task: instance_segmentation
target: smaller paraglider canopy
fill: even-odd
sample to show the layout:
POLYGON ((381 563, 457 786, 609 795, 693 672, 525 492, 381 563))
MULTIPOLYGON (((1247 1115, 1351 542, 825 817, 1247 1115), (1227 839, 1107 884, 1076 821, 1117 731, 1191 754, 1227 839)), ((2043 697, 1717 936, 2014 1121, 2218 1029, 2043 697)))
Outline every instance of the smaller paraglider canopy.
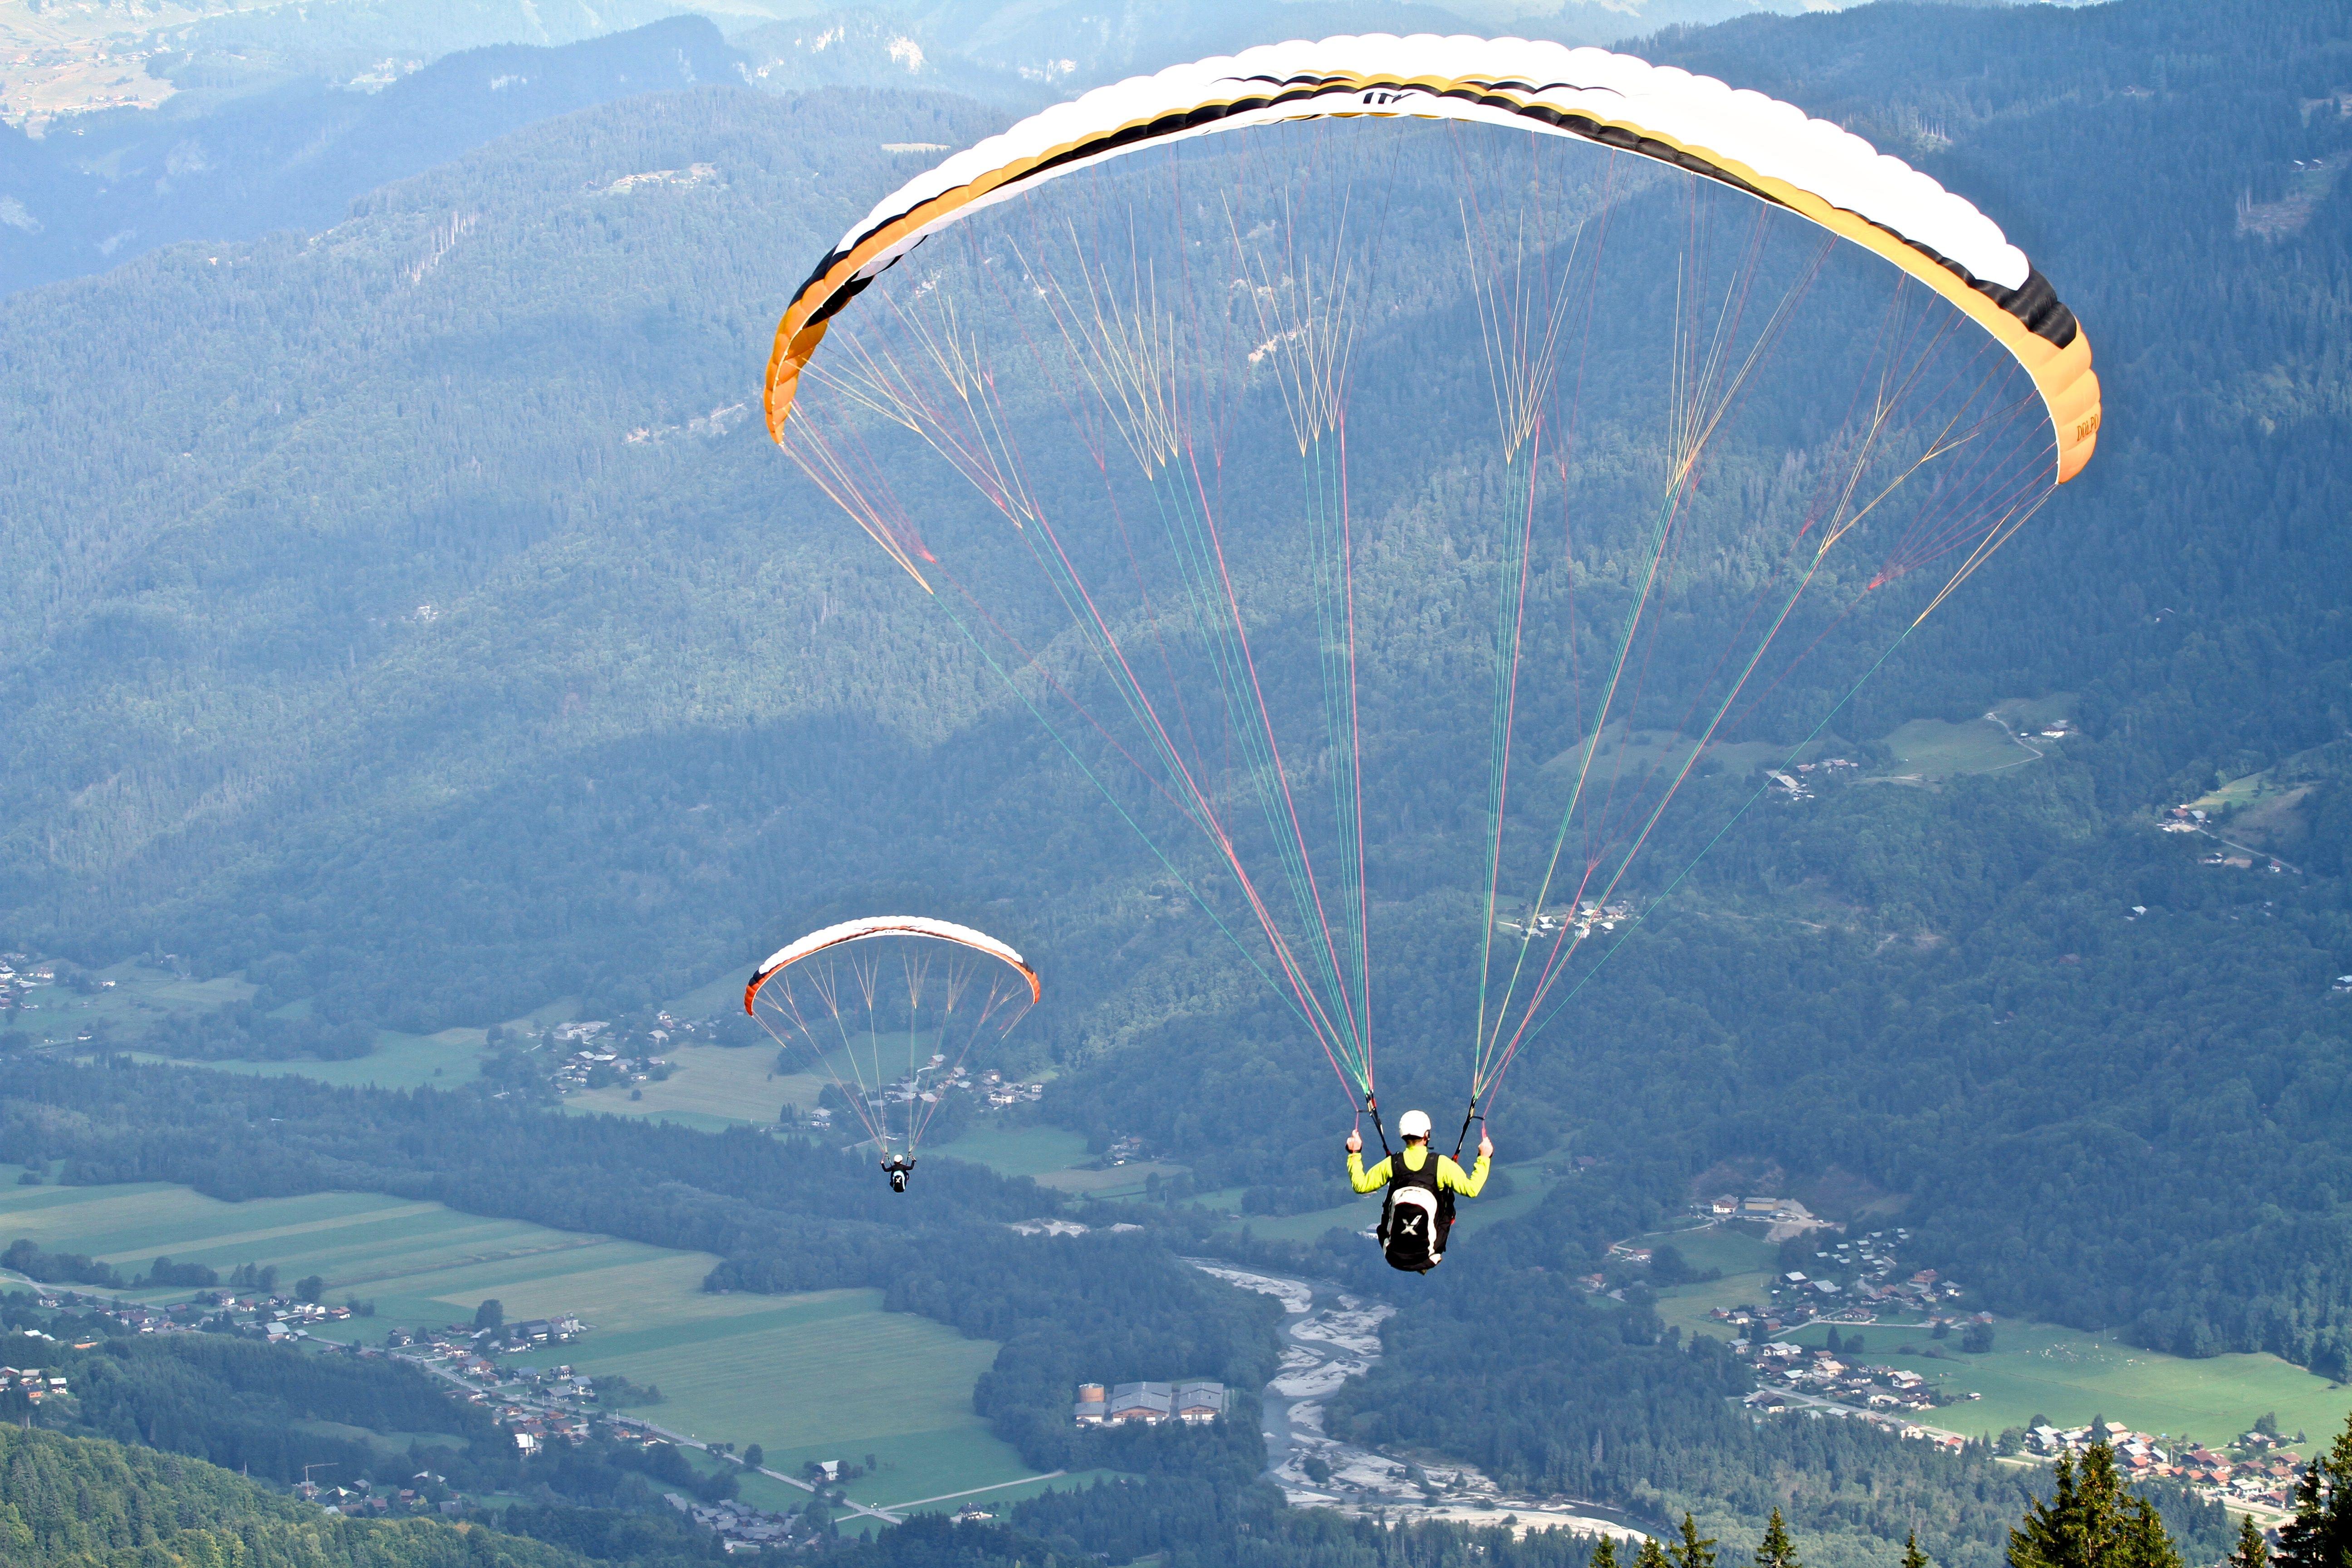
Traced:
POLYGON ((1006 944, 969 927, 924 917, 870 917, 841 922, 805 935, 776 952, 761 964, 747 984, 744 999, 745 1013, 757 1016, 756 1000, 761 988, 778 973, 806 958, 849 942, 891 936, 928 937, 956 943, 1000 960, 1020 973, 1027 984, 1033 1005, 1042 997, 1039 977, 1016 951, 1006 944))
POLYGON ((820 1119, 842 1110, 861 1122, 894 1191, 904 1192, 924 1132, 951 1095, 974 1091, 962 1066, 975 1044, 1001 1040, 1042 995, 1039 977, 1016 950, 981 931, 929 917, 882 916, 840 922, 810 933, 778 950, 758 967, 744 990, 744 1008, 780 1046, 779 1071, 788 1060, 823 1076, 828 1086, 817 1109, 820 1119))

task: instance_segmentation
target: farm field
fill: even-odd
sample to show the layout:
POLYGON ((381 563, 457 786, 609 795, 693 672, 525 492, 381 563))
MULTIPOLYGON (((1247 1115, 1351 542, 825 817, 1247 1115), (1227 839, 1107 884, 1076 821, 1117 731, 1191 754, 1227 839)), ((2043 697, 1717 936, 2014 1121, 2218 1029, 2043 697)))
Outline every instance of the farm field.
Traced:
POLYGON ((1899 726, 1881 740, 1893 752, 1893 760, 1869 775, 1864 782, 1923 784, 1964 774, 2004 772, 2034 761, 2036 751, 2045 754, 2066 742, 2036 739, 2030 750, 2011 737, 2011 728, 2038 728, 2071 714, 2075 702, 2072 694, 2061 693, 2036 699, 2006 699, 1991 707, 2004 723, 1997 723, 1980 717, 1955 723, 1935 719, 1917 719, 1899 726))
POLYGON ((2032 763, 2036 758, 1997 724, 1981 719, 1960 723, 1924 719, 1908 721, 1884 738, 1894 757, 1872 780, 1886 782, 1929 782, 1959 775, 1998 772, 2032 763))
MULTIPOLYGON (((220 1071, 262 1076, 299 1076, 340 1087, 373 1087, 401 1089, 427 1086, 456 1087, 478 1076, 486 1030, 455 1027, 431 1036, 415 1036, 382 1029, 369 1056, 348 1060, 324 1061, 312 1059, 263 1060, 222 1059, 186 1064, 220 1071)), ((134 1060, 163 1063, 172 1059, 133 1050, 134 1060)))
POLYGON ((603 1112, 662 1119, 714 1131, 735 1125, 772 1125, 786 1102, 803 1109, 814 1107, 823 1079, 814 1073, 776 1074, 777 1048, 763 1040, 759 1046, 731 1047, 696 1044, 667 1052, 674 1069, 667 1080, 577 1091, 564 1098, 564 1109, 574 1113, 603 1112), (631 1100, 632 1087, 642 1092, 642 1099, 631 1100))
MULTIPOLYGON (((585 1340, 534 1358, 660 1385, 665 1400, 635 1413, 701 1441, 761 1442, 782 1470, 810 1458, 878 1457, 884 1463, 859 1500, 900 1501, 1021 1479, 1031 1473, 971 1410, 971 1386, 997 1349, 918 1316, 883 1312, 878 1291, 857 1290, 782 1297, 701 1290, 716 1257, 460 1213, 435 1204, 346 1192, 226 1204, 178 1186, 145 1184, 104 1187, 0 1186, 0 1234, 100 1258, 132 1274, 161 1254, 226 1271, 245 1262, 276 1265, 284 1282, 319 1273, 332 1302, 354 1295, 376 1303, 376 1315, 314 1330, 321 1338, 379 1340, 390 1328, 467 1321, 483 1299, 499 1300, 509 1320, 571 1312, 593 1327, 585 1340)), ((124 1293, 155 1302, 186 1297, 184 1289, 124 1293)), ((0 1165, 0 1182, 14 1182, 16 1169, 0 1165)))
POLYGON ((1184 1173, 1188 1167, 1169 1162, 1136 1161, 1101 1169, 1087 1168, 1092 1160, 1083 1134, 1042 1124, 1007 1126, 995 1118, 970 1127, 951 1142, 925 1146, 946 1157, 968 1161, 1006 1175, 1029 1176, 1044 1187, 1061 1193, 1107 1198, 1143 1195, 1152 1174, 1167 1179, 1184 1173))
POLYGON ((1090 1159, 1084 1134, 1039 1123, 1008 1127, 999 1120, 988 1119, 970 1127, 952 1142, 936 1145, 938 1153, 984 1166, 1004 1175, 1043 1177, 1068 1172, 1090 1159))
POLYGON ((1716 1281, 1678 1286, 1658 1291, 1654 1307, 1664 1323, 1670 1328, 1680 1328, 1685 1335, 1706 1335, 1728 1342, 1736 1337, 1736 1331, 1708 1316, 1717 1307, 1728 1309, 1744 1303, 1757 1303, 1766 1293, 1768 1276, 1760 1275, 1727 1276, 1716 1281))
POLYGON ((16 1027, 37 1039, 65 1042, 103 1023, 119 1039, 142 1034, 163 1016, 174 1012, 205 1012, 247 999, 257 988, 231 976, 200 981, 129 962, 90 973, 115 984, 83 996, 63 984, 42 986, 28 995, 26 1011, 16 1019, 16 1027))
POLYGON ((1042 1187, 1066 1194, 1105 1198, 1142 1196, 1151 1175, 1168 1178, 1185 1173, 1187 1167, 1169 1162, 1136 1161, 1103 1169, 1084 1168, 1092 1161, 1084 1134, 1040 1123, 1008 1125, 1000 1115, 981 1118, 950 1142, 924 1144, 924 1150, 948 1158, 971 1162, 1008 1176, 1030 1176, 1042 1187))
MULTIPOLYGON (((873 1504, 1024 1479, 1033 1472, 971 1412, 971 1388, 996 1354, 993 1342, 964 1340, 924 1318, 882 1312, 877 1289, 822 1291, 786 1298, 738 1295, 707 1298, 713 1310, 625 1327, 601 1327, 581 1345, 554 1348, 513 1360, 522 1365, 570 1364, 661 1387, 665 1402, 634 1413, 700 1439, 762 1444, 771 1468, 792 1474, 811 1459, 881 1460, 881 1469, 850 1484, 849 1495, 873 1504)), ((530 1297, 507 1303, 509 1312, 547 1310, 530 1297)))
MULTIPOLYGON (((1666 730, 1635 729, 1622 722, 1612 722, 1592 742, 1591 773, 1595 778, 1670 777, 1683 768, 1696 738, 1666 730)), ((1835 736, 1824 736, 1792 752, 1790 746, 1770 742, 1717 742, 1709 747, 1701 766, 1741 774, 1759 766, 1777 766, 1792 760, 1805 760, 1843 745, 1835 736)), ((1584 741, 1559 752, 1543 765, 1547 773, 1572 773, 1584 764, 1584 741)))
POLYGON ((1639 1238, 1645 1246, 1675 1246, 1694 1269, 1720 1268, 1722 1279, 1670 1287, 1657 1292, 1656 1310, 1668 1327, 1681 1327, 1685 1334, 1703 1333, 1728 1341, 1737 1331, 1707 1317, 1711 1309, 1764 1302, 1779 1249, 1743 1229, 1719 1225, 1680 1232, 1654 1234, 1639 1238))
MULTIPOLYGON (((2275 1412, 2282 1433, 2305 1432, 2321 1446, 2341 1431, 2352 1405, 2352 1388, 2337 1386, 2273 1356, 2241 1353, 2191 1361, 2124 1344, 2113 1337, 2051 1326, 2000 1323, 1994 1351, 1975 1356, 1950 1350, 1947 1360, 1901 1352, 1906 1343, 1924 1350, 1933 1343, 1925 1330, 1870 1326, 1846 1331, 1862 1335, 1869 1362, 1913 1369, 1944 1388, 1980 1393, 1981 1400, 1942 1407, 1929 1417, 1936 1425, 1973 1435, 2024 1425, 2039 1413, 2059 1426, 2084 1426, 2098 1415, 2136 1428, 2218 1444, 2244 1431, 2264 1412, 2275 1412)), ((1816 1324, 1788 1337, 1811 1347, 1822 1344, 1827 1329, 1816 1324)))

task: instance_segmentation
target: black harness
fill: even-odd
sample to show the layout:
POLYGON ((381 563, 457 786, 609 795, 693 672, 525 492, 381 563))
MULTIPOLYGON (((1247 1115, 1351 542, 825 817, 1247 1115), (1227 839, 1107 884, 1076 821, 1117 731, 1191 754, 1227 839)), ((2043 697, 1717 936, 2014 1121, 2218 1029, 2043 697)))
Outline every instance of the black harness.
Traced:
POLYGON ((1419 1271, 1433 1268, 1442 1258, 1455 1215, 1455 1194, 1439 1183, 1440 1155, 1424 1141, 1421 1146, 1425 1156, 1418 1171, 1407 1167, 1403 1151, 1395 1152, 1389 1160, 1390 1176, 1378 1236, 1385 1250, 1391 1235, 1399 1191, 1411 1188, 1424 1189, 1433 1194, 1435 1206, 1434 1232, 1430 1240, 1428 1260, 1419 1271))

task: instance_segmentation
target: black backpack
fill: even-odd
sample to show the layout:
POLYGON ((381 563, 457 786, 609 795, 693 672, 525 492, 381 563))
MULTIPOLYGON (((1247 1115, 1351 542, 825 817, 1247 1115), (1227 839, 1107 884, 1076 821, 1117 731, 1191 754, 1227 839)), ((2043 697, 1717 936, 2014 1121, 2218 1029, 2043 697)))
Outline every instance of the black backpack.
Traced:
POLYGON ((1438 1184, 1439 1155, 1428 1149, 1420 1171, 1407 1169, 1401 1150, 1390 1160, 1391 1178, 1377 1234, 1389 1265, 1402 1271, 1427 1272, 1441 1262, 1454 1215, 1454 1194, 1438 1184))

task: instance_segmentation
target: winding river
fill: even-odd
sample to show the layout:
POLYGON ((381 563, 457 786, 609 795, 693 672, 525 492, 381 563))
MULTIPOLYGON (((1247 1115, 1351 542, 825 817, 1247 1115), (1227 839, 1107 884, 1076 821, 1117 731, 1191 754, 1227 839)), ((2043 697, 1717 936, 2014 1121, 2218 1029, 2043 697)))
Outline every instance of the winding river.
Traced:
POLYGON ((1282 1358, 1276 1377, 1264 1389, 1263 1412, 1267 1472, 1293 1506, 1328 1507, 1348 1514, 1395 1521, 1441 1519, 1491 1525, 1511 1516, 1521 1529, 1565 1529, 1639 1542, 1643 1533, 1609 1510, 1572 1500, 1507 1497, 1494 1480, 1472 1466, 1421 1465, 1334 1437, 1325 1427, 1326 1400, 1347 1381, 1368 1371, 1381 1356, 1380 1326, 1396 1309, 1324 1283, 1284 1277, 1211 1259, 1186 1260, 1231 1286, 1276 1297, 1285 1308, 1282 1358))

